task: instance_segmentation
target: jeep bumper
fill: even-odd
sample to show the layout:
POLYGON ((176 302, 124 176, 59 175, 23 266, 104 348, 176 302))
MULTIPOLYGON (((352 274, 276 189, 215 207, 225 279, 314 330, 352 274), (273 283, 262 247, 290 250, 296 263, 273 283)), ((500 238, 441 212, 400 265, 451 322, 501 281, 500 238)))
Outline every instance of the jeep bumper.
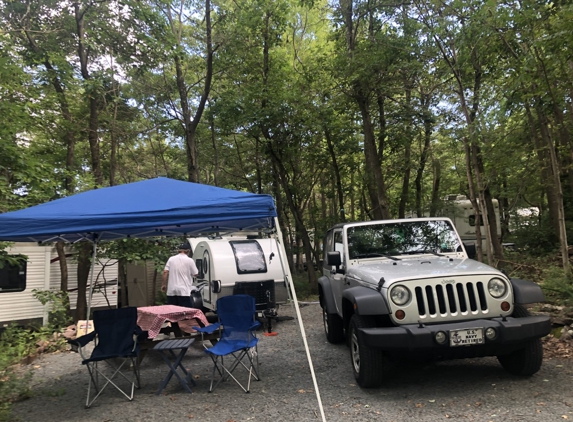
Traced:
POLYGON ((448 323, 432 325, 413 324, 396 327, 376 328, 363 328, 358 330, 357 334, 366 346, 391 352, 406 351, 412 352, 431 349, 437 352, 444 349, 482 348, 485 355, 492 355, 505 351, 513 345, 518 345, 526 341, 543 337, 551 331, 551 323, 548 316, 528 316, 530 317, 518 318, 508 317, 504 318, 482 319, 452 323, 448 323), (458 347, 450 347, 449 341, 441 345, 436 342, 435 335, 440 331, 444 332, 449 336, 449 331, 476 328, 486 329, 490 327, 494 328, 497 333, 496 339, 490 340, 484 337, 484 344, 458 347))

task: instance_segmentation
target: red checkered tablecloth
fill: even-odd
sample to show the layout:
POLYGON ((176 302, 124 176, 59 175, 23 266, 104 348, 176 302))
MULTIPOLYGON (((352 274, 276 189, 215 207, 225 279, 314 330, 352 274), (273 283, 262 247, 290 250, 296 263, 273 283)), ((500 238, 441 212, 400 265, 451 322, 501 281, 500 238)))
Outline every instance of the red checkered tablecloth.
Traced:
POLYGON ((194 332, 191 326, 207 326, 209 324, 204 314, 201 310, 193 308, 189 308, 173 305, 162 305, 158 306, 142 307, 137 308, 138 316, 137 324, 145 331, 148 331, 148 338, 154 338, 159 333, 163 325, 166 321, 178 323, 181 330, 189 333, 194 332))

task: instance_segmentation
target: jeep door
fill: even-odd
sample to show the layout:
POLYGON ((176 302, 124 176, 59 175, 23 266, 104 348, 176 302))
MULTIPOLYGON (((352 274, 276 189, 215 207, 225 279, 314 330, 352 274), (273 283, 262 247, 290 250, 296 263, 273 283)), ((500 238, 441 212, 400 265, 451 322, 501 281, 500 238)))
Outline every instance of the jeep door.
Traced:
MULTIPOLYGON (((342 316, 342 293, 344 289, 348 287, 345 283, 345 274, 337 273, 335 267, 331 267, 328 276, 331 281, 331 285, 335 301, 338 314, 342 316)), ((343 243, 343 233, 342 229, 335 229, 332 233, 331 251, 336 251, 340 252, 342 260, 341 268, 346 268, 346 261, 343 243)))

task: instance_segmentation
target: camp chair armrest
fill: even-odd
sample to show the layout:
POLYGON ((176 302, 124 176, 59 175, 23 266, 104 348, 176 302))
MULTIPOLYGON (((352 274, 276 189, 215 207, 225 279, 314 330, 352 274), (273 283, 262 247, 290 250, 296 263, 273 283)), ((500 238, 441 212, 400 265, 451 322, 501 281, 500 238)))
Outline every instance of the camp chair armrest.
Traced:
POLYGON ((68 339, 68 343, 81 347, 82 347, 86 346, 89 342, 93 341, 96 336, 97 332, 93 331, 92 332, 81 336, 74 339, 68 339))
POLYGON ((201 333, 204 334, 211 334, 218 330, 221 325, 219 322, 218 322, 205 327, 203 327, 193 326, 192 328, 196 331, 201 333))
POLYGON ((254 321, 250 328, 249 327, 249 331, 256 331, 261 325, 262 324, 258 321, 254 321))

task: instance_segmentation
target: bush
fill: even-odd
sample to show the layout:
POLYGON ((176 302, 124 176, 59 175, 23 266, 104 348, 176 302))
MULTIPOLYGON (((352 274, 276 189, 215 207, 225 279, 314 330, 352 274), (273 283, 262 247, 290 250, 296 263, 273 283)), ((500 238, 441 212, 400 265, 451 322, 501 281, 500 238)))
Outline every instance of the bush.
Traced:
POLYGON ((559 239, 557 238, 548 224, 544 224, 538 225, 532 224, 516 230, 512 233, 510 240, 514 242, 518 250, 533 253, 538 253, 545 254, 557 250, 559 243, 559 239))
POLYGON ((31 371, 21 372, 17 371, 15 364, 21 360, 30 353, 33 344, 27 330, 10 324, 4 331, 0 337, 0 421, 6 421, 10 420, 11 408, 11 403, 30 396, 30 391, 28 386, 31 376, 31 371))
POLYGON ((65 338, 60 334, 54 332, 51 326, 43 327, 22 327, 12 324, 3 331, 0 337, 0 422, 11 420, 11 403, 31 396, 29 385, 32 373, 18 364, 40 353, 62 350, 67 344, 65 338))
POLYGON ((544 272, 544 281, 540 284, 549 302, 567 305, 573 305, 573 280, 569 277, 566 276, 562 268, 555 266, 550 266, 544 272))
POLYGON ((36 289, 32 290, 34 297, 40 301, 42 305, 50 304, 50 309, 48 315, 48 323, 54 330, 58 330, 67 326, 72 322, 72 320, 69 315, 69 309, 70 309, 68 293, 64 291, 46 290, 39 290, 36 289))

